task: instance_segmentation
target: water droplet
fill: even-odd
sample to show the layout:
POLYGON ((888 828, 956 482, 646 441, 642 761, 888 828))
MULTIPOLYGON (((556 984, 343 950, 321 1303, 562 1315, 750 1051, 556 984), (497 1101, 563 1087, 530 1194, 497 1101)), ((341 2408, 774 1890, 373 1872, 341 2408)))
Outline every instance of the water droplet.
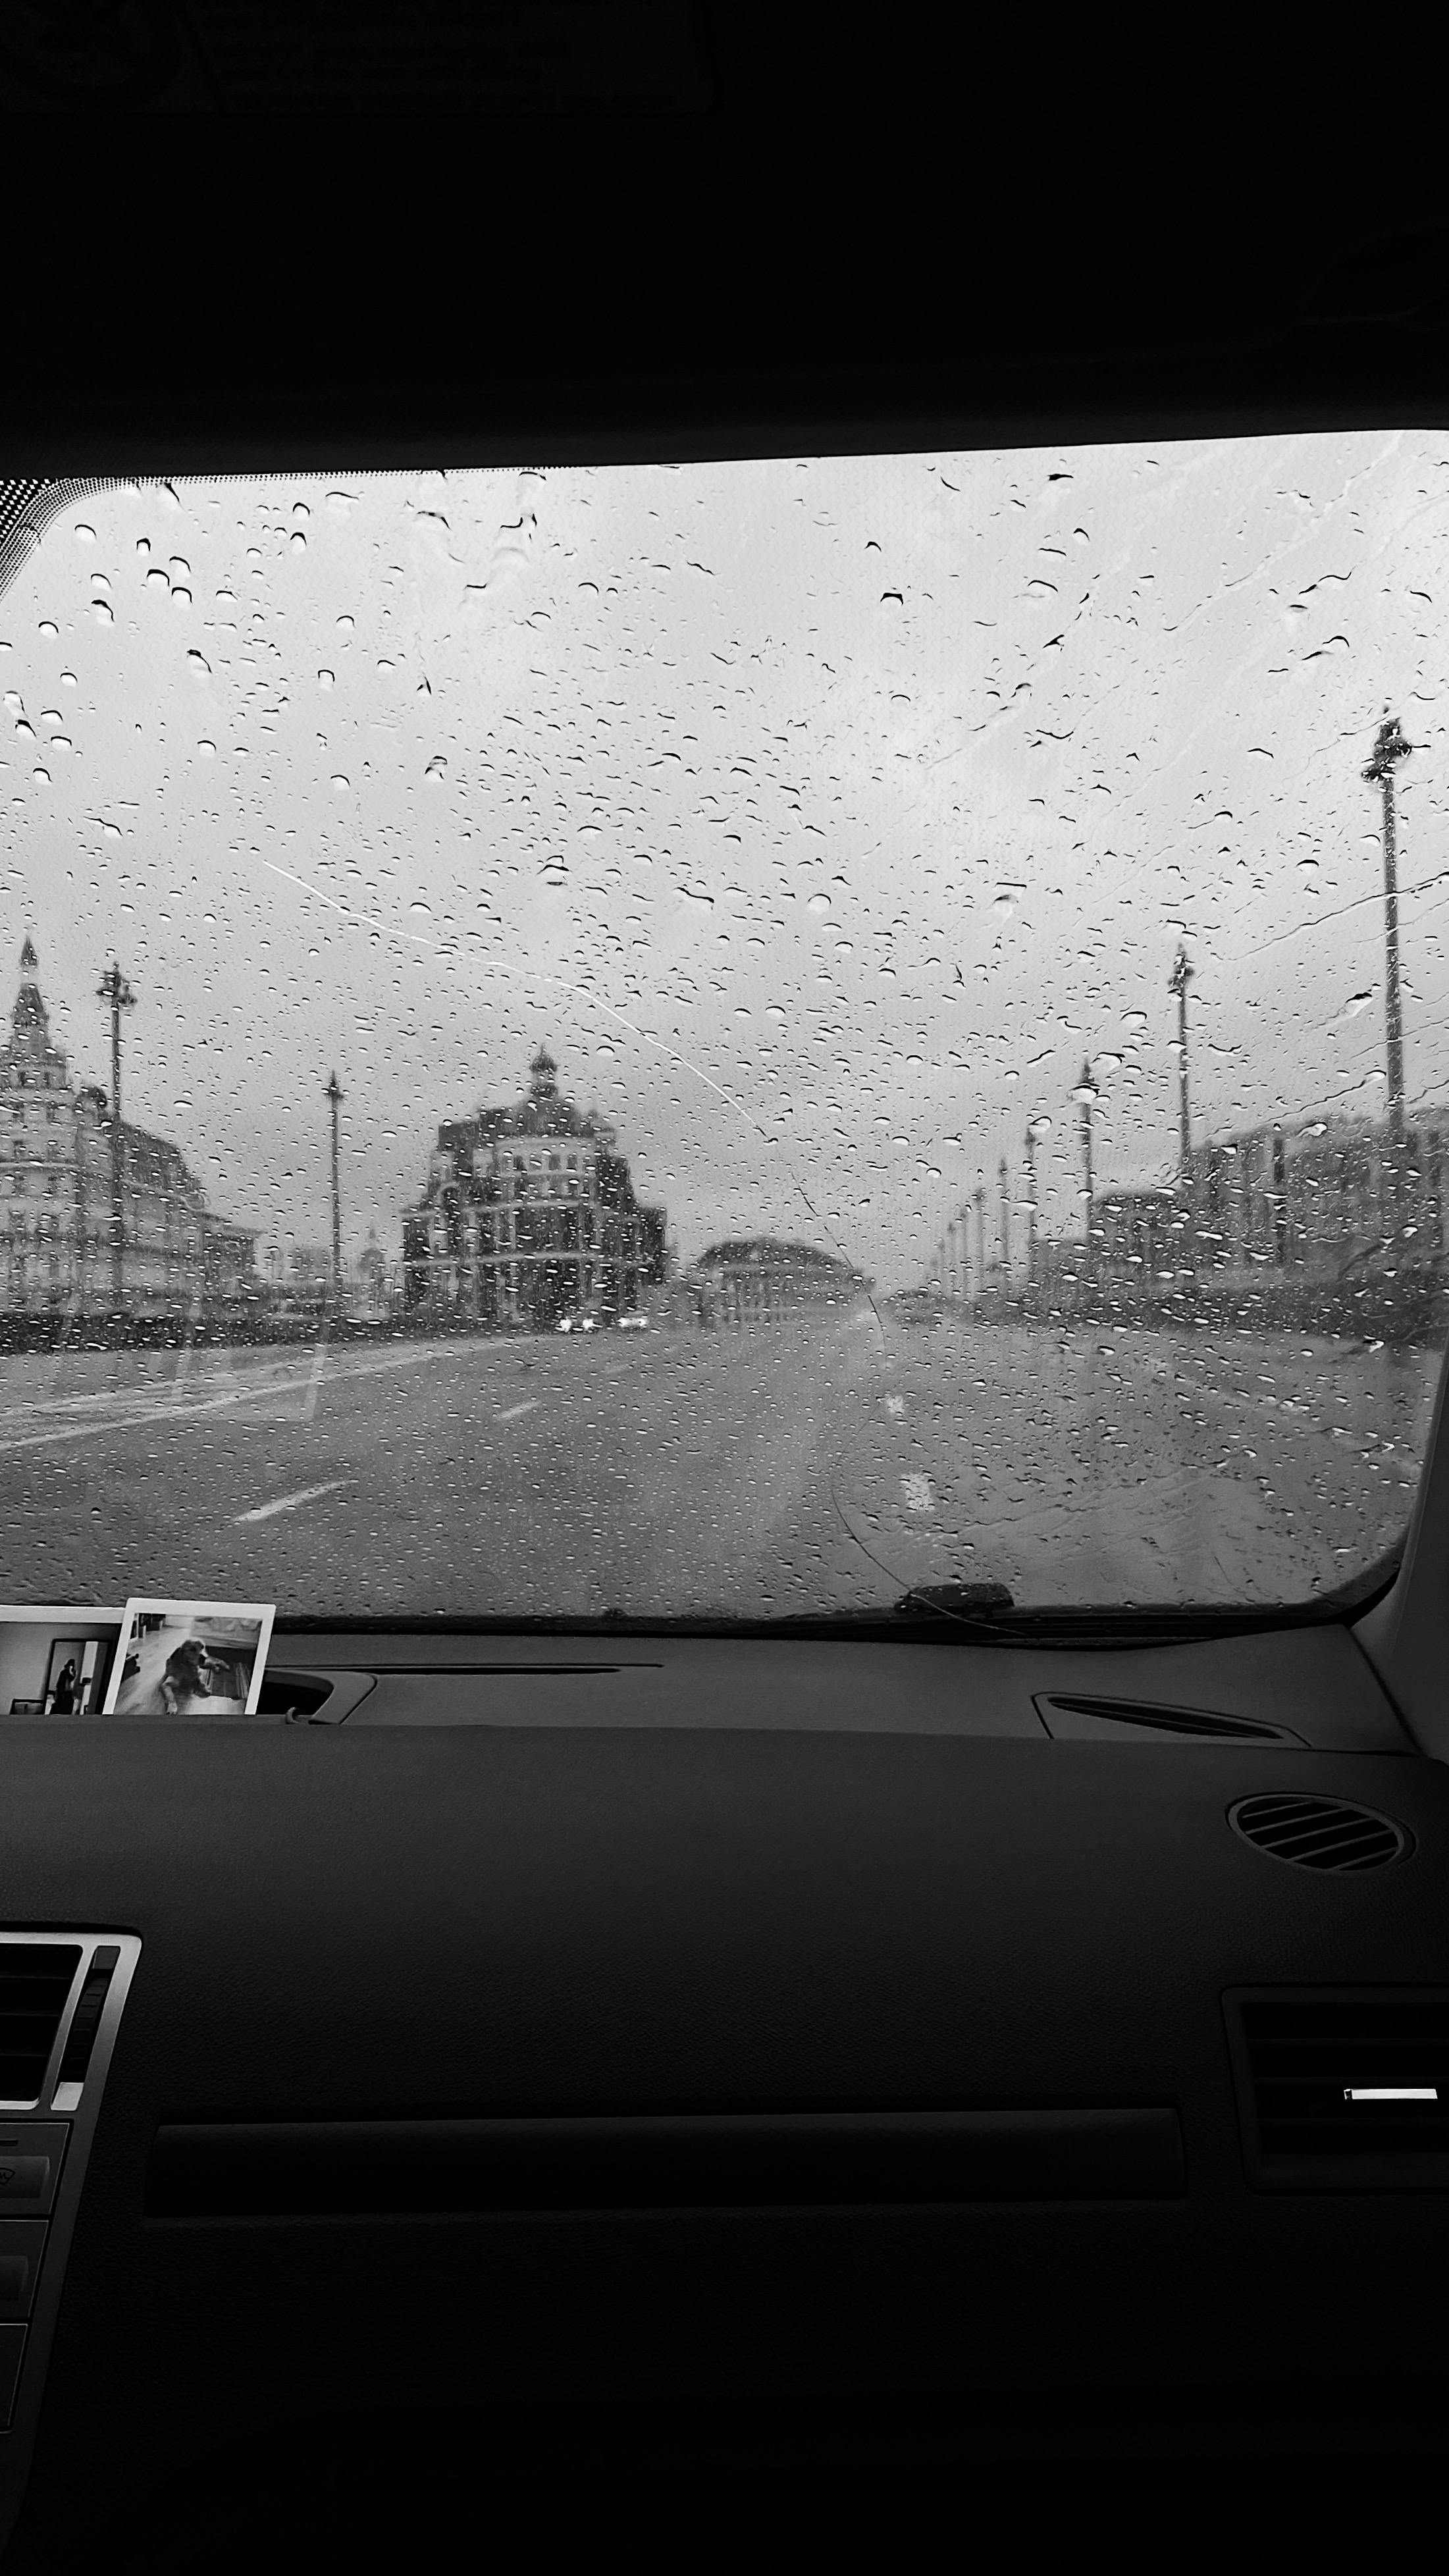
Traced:
POLYGON ((58 636, 58 626, 52 620, 44 619, 39 621, 38 632, 49 639, 58 636))
POLYGON ((114 623, 113 611, 106 601, 94 601, 92 605, 95 621, 100 624, 114 623))
POLYGON ((93 544, 96 540, 96 533, 93 527, 86 523, 75 523, 74 534, 77 541, 83 544, 93 544))
POLYGON ((301 553, 306 551, 307 541, 305 533, 299 529, 292 532, 290 539, 290 550, 295 553, 301 553))
POLYGON ((830 899, 828 895, 823 893, 816 893, 809 898, 808 907, 812 914, 822 915, 830 911, 830 899))
POLYGON ((203 738, 198 741, 197 748, 199 754, 204 757, 211 757, 215 755, 216 747, 215 742, 207 738, 203 738))
POLYGON ((345 774, 333 773, 331 780, 331 784, 334 790, 340 793, 347 793, 350 788, 350 780, 345 774))
POLYGON ((145 580, 148 587, 170 588, 169 577, 165 570, 158 566, 148 570, 145 576, 145 580))
POLYGON ((323 668, 318 670, 317 675, 318 684, 324 690, 329 690, 334 686, 335 674, 329 669, 323 668))
POLYGON ((445 776, 447 767, 446 758, 440 755, 435 755, 426 763, 425 776, 432 778, 441 778, 445 776))

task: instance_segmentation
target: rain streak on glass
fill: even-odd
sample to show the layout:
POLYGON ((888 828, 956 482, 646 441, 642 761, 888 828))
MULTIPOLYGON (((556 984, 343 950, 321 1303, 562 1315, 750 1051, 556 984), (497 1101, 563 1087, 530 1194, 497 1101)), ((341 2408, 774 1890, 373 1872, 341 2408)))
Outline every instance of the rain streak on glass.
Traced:
POLYGON ((1443 866, 1449 439, 1417 432, 1039 452, 107 485, 60 509, 0 593, 3 1059, 0 1063, 0 1461, 12 1596, 109 1602, 134 1591, 259 1599, 317 1615, 858 1616, 927 1583, 1002 1585, 1020 1609, 1310 1601, 1370 1577, 1406 1529, 1444 1340, 1449 878, 1443 866))

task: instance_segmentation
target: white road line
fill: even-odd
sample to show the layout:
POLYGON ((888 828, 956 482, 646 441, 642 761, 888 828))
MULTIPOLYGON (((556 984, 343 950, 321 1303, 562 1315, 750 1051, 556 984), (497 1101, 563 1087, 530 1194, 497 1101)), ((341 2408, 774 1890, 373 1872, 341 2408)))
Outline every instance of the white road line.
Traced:
POLYGON ((355 1479, 337 1479, 319 1484, 276 1499, 269 1503, 233 1517, 236 1524, 253 1524, 263 1522, 279 1514, 290 1511, 340 1488, 355 1479))
POLYGON ((498 1412, 495 1417, 500 1422, 510 1421, 538 1407, 538 1399, 530 1399, 498 1412))
MULTIPOLYGON (((183 1404, 176 1405, 169 1382, 156 1388, 154 1402, 131 1413, 10 1436, 0 1414, 0 1450, 6 1453, 58 1445, 154 1425, 168 1412, 194 1418, 221 1412, 265 1398, 278 1399, 290 1395, 313 1399, 321 1376, 321 1362, 314 1359, 305 1373, 247 1381, 211 1396, 189 1395, 183 1404)), ((415 1365, 438 1355, 430 1349, 393 1355, 361 1365, 333 1365, 332 1382, 335 1388, 352 1379, 373 1376, 392 1369, 415 1365)))

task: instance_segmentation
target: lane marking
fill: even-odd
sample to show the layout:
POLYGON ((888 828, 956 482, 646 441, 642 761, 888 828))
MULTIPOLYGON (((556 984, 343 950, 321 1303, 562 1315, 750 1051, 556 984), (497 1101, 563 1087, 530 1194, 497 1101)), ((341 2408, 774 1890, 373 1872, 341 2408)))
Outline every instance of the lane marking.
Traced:
POLYGON ((930 1477, 922 1473, 910 1473, 902 1476, 901 1481, 906 1507, 909 1511, 919 1514, 933 1513, 935 1509, 935 1499, 930 1477))
POLYGON ((352 1477, 327 1481, 276 1499, 269 1503, 234 1516, 234 1524, 253 1524, 263 1522, 275 1516, 295 1509, 355 1481, 352 1477))
MULTIPOLYGON (((290 1395, 302 1396, 315 1408, 315 1393, 321 1379, 323 1363, 320 1355, 312 1361, 305 1375, 291 1374, 228 1387, 222 1393, 207 1397, 192 1395, 179 1407, 172 1396, 169 1381, 156 1389, 155 1400, 144 1409, 104 1420, 94 1420, 11 1436, 4 1428, 0 1414, 0 1451, 7 1453, 56 1445, 154 1425, 167 1411, 195 1419, 268 1398, 277 1399, 290 1395)), ((433 1349, 394 1355, 365 1365, 333 1367, 333 1387, 439 1356, 433 1349)), ((311 1418, 310 1414, 290 1416, 286 1419, 311 1418)))
POLYGON ((510 1421, 538 1408, 539 1399, 530 1399, 498 1412, 495 1417, 500 1422, 510 1421))

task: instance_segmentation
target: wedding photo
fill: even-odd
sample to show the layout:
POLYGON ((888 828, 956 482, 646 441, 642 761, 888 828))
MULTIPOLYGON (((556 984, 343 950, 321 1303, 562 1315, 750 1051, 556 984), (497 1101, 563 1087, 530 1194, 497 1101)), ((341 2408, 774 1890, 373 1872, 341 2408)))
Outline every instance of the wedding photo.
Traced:
POLYGON ((257 1707, 273 1616, 273 1605, 242 1605, 134 1599, 127 1604, 105 1704, 105 1714, 126 1717, 239 1717, 253 1714, 257 1707))

